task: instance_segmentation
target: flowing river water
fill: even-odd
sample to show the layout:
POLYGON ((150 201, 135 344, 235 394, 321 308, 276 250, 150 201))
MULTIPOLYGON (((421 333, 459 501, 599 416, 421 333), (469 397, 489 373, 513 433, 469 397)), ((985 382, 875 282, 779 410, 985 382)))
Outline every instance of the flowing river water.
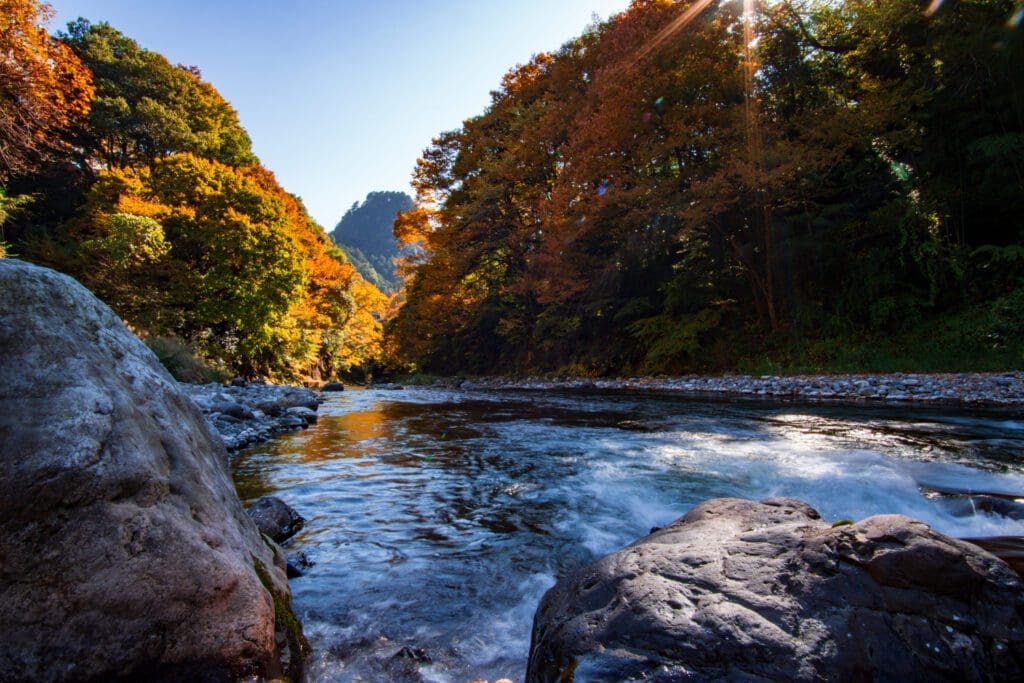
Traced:
POLYGON ((286 545, 289 553, 303 552, 314 564, 304 576, 292 580, 294 606, 315 652, 306 675, 309 681, 491 681, 524 677, 533 613, 544 591, 561 575, 673 521, 698 502, 715 497, 795 497, 809 502, 829 521, 895 512, 911 515, 954 537, 1024 535, 1024 507, 1003 496, 1024 496, 1024 420, 1017 414, 909 407, 706 401, 661 395, 414 390, 357 390, 331 396, 321 408, 318 425, 238 454, 232 469, 243 502, 270 494, 281 496, 307 519, 306 527, 286 545), (956 492, 999 494, 973 498, 956 492))

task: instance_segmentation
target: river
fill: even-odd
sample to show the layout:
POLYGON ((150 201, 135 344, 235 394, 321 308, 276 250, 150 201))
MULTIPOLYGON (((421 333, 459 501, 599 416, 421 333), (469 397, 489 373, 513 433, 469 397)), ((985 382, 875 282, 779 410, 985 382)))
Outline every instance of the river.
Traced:
POLYGON ((488 392, 411 389, 403 391, 358 390, 330 396, 313 427, 238 454, 232 470, 242 501, 278 494, 307 518, 307 526, 286 546, 289 553, 301 551, 314 563, 307 574, 291 581, 294 605, 314 650, 307 681, 468 681, 524 678, 533 611, 556 577, 676 519, 696 503, 709 498, 791 496, 807 501, 827 520, 858 519, 877 513, 906 513, 954 536, 1024 535, 1024 506, 1000 498, 951 495, 953 490, 1024 496, 1024 420, 1017 414, 926 408, 694 400, 663 395, 488 392))

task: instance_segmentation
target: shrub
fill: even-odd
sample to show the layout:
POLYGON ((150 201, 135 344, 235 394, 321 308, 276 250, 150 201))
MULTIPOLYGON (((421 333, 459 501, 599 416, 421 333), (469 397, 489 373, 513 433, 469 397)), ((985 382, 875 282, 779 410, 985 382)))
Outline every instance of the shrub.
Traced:
POLYGON ((171 374, 178 381, 197 384, 226 381, 231 378, 232 374, 224 365, 201 357, 196 352, 194 346, 176 337, 151 337, 144 340, 146 344, 154 353, 159 361, 171 374))

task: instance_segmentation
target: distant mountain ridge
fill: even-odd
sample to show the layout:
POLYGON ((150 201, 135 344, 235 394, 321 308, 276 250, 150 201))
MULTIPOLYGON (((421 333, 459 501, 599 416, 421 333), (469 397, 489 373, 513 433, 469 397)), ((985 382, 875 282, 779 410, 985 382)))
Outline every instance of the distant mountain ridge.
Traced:
POLYGON ((363 202, 355 202, 344 215, 330 234, 331 239, 347 253, 353 265, 365 279, 387 293, 396 291, 400 284, 394 269, 393 261, 399 255, 399 246, 392 233, 392 225, 397 214, 411 209, 414 205, 413 199, 406 193, 397 191, 378 191, 369 193, 363 202))

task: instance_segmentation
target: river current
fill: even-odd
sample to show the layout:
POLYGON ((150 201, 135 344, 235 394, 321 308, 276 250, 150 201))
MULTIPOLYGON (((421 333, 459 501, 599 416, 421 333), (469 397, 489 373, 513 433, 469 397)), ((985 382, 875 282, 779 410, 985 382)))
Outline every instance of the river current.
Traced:
POLYGON ((671 522, 704 499, 727 496, 761 499, 773 496, 797 497, 814 506, 826 520, 859 519, 877 513, 903 513, 956 537, 1024 535, 1024 507, 1009 499, 1024 495, 1024 420, 1019 415, 930 408, 707 401, 668 396, 526 392, 467 392, 432 389, 346 391, 329 397, 315 426, 238 454, 232 470, 242 501, 278 494, 308 520, 305 528, 285 546, 289 553, 303 552, 313 564, 305 575, 292 580, 293 602, 315 652, 307 672, 307 681, 469 681, 524 678, 533 610, 557 577, 671 522))

